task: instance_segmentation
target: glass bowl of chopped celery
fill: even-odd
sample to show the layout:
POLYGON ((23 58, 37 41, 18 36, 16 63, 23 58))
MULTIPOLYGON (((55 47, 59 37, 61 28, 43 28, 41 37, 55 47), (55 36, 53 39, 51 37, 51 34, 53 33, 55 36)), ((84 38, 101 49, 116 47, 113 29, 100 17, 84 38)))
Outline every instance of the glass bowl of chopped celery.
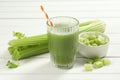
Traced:
POLYGON ((109 44, 109 40, 110 41, 108 36, 102 33, 98 32, 84 32, 80 34, 79 33, 79 37, 78 44, 79 42, 78 47, 78 52, 83 56, 88 58, 101 57, 105 57, 107 53, 109 44))

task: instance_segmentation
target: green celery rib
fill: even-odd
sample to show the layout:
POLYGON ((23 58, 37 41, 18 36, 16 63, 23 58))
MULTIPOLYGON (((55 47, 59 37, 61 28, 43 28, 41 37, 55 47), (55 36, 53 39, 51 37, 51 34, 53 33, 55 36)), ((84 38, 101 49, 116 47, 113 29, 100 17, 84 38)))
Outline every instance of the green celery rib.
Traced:
POLYGON ((95 31, 102 32, 102 34, 105 30, 105 26, 106 26, 104 22, 100 21, 94 21, 96 22, 92 22, 92 23, 87 25, 83 27, 79 27, 79 33, 84 32, 91 31, 95 31))
POLYGON ((45 34, 41 34, 43 35, 39 35, 25 38, 21 39, 17 39, 9 41, 8 45, 9 44, 11 46, 16 46, 14 47, 22 46, 35 45, 42 45, 48 43, 47 35, 45 34))
POLYGON ((92 23, 98 22, 100 20, 90 20, 92 21, 83 22, 78 25, 81 27, 83 27, 92 23))
POLYGON ((47 44, 42 46, 40 45, 38 45, 34 47, 30 47, 20 51, 18 51, 16 47, 16 49, 14 49, 14 52, 13 50, 11 55, 13 60, 19 60, 23 59, 34 56, 39 55, 43 53, 45 53, 49 52, 48 49, 48 45, 47 44))

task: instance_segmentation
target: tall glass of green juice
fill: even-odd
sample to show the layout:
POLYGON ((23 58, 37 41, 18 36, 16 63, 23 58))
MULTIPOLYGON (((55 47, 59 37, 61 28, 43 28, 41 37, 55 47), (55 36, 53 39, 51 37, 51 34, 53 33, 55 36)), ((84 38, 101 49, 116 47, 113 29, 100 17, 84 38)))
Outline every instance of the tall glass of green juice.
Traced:
POLYGON ((60 68, 69 69, 73 67, 75 59, 77 58, 75 56, 77 51, 77 47, 78 33, 77 35, 78 31, 78 27, 79 21, 76 19, 72 17, 63 16, 59 16, 57 17, 50 18, 47 22, 48 28, 48 34, 49 48, 51 60, 55 66, 59 67, 60 68), (53 26, 50 26, 49 23, 51 21, 53 22, 53 26))

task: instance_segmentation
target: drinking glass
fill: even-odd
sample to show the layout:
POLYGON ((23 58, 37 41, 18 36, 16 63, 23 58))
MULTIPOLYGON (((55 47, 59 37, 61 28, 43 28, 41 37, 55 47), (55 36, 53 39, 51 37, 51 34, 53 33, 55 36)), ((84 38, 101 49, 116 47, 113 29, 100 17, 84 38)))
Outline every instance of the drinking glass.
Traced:
POLYGON ((77 49, 78 32, 79 22, 78 20, 72 17, 64 16, 59 16, 51 18, 47 21, 48 30, 47 28, 48 32, 48 40, 50 55, 51 60, 55 66, 59 67, 60 68, 69 69, 73 67, 76 57, 77 49), (53 26, 52 26, 49 24, 51 20, 52 24, 53 22, 53 26))

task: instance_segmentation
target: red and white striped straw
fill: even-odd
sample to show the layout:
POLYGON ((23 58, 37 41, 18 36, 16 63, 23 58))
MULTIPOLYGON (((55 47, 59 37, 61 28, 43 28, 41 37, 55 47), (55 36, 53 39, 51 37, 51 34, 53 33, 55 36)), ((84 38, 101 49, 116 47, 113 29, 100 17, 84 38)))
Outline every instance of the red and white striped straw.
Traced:
MULTIPOLYGON (((48 21, 49 17, 47 13, 46 13, 43 6, 41 5, 40 7, 41 11, 45 14, 45 17, 48 21)), ((52 27, 53 26, 53 22, 51 20, 50 22, 50 26, 52 27)))

